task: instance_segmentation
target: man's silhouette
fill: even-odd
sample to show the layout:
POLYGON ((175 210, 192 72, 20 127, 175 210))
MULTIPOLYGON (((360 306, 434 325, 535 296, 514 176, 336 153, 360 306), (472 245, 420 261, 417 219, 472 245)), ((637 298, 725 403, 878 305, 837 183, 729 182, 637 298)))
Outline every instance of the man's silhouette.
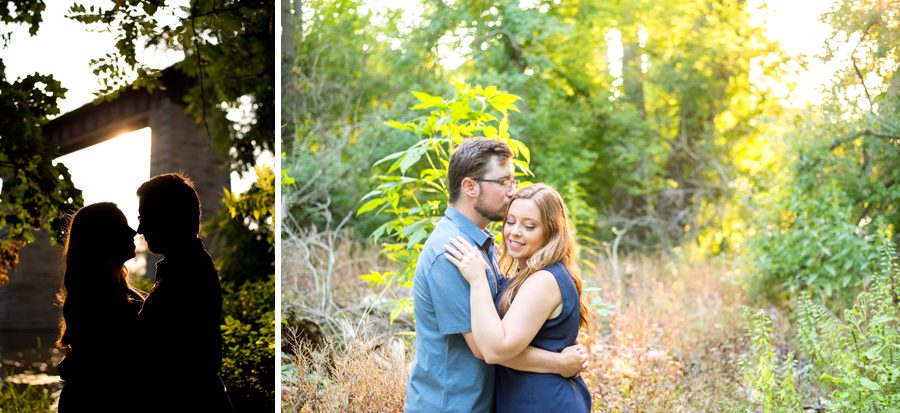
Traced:
POLYGON ((222 339, 220 329, 222 306, 222 294, 217 272, 199 237, 200 215, 200 202, 191 180, 180 174, 163 174, 155 177, 141 185, 137 192, 139 199, 139 225, 137 232, 143 235, 151 251, 165 257, 157 263, 156 282, 138 315, 150 349, 146 372, 150 394, 147 400, 152 411, 226 411, 231 409, 218 373, 222 362, 222 339))

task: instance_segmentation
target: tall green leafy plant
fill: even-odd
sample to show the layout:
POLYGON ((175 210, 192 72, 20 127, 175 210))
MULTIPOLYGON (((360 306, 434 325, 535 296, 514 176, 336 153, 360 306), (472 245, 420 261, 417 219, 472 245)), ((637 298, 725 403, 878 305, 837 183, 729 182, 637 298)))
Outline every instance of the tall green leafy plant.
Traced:
MULTIPOLYGON (((371 239, 380 244, 382 255, 399 265, 396 270, 383 272, 373 271, 360 276, 364 280, 383 287, 382 294, 393 291, 392 286, 407 288, 412 285, 415 266, 424 242, 441 216, 449 201, 446 175, 451 155, 467 138, 481 136, 504 141, 513 149, 516 174, 522 176, 533 176, 529 166, 531 158, 529 149, 524 143, 510 136, 509 111, 519 111, 515 103, 520 97, 500 90, 495 86, 483 87, 457 83, 454 94, 446 98, 421 92, 411 92, 419 100, 410 110, 428 110, 423 114, 405 122, 390 121, 386 123, 390 127, 411 133, 417 140, 406 149, 391 154, 377 161, 373 166, 372 181, 378 185, 362 198, 357 214, 377 214, 387 216, 387 221, 372 232, 371 239)), ((412 312, 411 298, 394 296, 390 305, 390 318, 392 323, 402 312, 412 312)))
POLYGON ((745 316, 749 322, 751 343, 750 351, 741 364, 750 392, 751 403, 759 409, 755 411, 786 413, 802 412, 802 394, 798 392, 794 374, 794 361, 793 354, 788 354, 779 367, 779 358, 773 349, 770 334, 772 330, 771 321, 761 310, 753 313, 744 308, 745 316))

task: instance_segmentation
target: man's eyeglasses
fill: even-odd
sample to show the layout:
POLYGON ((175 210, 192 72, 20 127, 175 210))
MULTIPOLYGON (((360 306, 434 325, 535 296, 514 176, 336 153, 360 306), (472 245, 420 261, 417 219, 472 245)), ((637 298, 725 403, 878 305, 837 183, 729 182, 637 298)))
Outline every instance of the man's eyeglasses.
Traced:
POLYGON ((520 182, 518 179, 505 179, 499 180, 493 179, 475 178, 471 178, 478 182, 489 182, 497 184, 503 187, 510 188, 517 188, 520 182))

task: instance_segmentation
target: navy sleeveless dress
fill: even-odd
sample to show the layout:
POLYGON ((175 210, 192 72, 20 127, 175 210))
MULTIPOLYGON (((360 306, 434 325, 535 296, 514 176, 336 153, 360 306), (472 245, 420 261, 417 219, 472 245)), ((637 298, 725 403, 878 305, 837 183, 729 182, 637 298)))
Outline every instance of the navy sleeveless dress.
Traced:
MULTIPOLYGON (((495 412, 500 413, 544 413, 549 412, 572 413, 589 413, 591 408, 591 397, 586 385, 581 377, 567 378, 554 374, 524 372, 497 365, 495 384, 495 412)), ((580 323, 580 309, 577 289, 566 267, 559 262, 543 268, 552 273, 560 288, 562 299, 562 312, 556 317, 546 321, 529 345, 549 351, 559 352, 576 342, 580 323)), ((507 279, 502 279, 501 292, 508 286, 507 279)))

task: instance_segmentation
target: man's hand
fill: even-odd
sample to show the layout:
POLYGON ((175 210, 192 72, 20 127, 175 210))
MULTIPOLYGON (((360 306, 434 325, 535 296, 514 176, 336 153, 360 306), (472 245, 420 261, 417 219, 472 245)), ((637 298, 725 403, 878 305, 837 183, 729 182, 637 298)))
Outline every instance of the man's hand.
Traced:
POLYGON ((577 375, 588 368, 588 355, 583 345, 576 343, 575 345, 567 347, 560 353, 563 357, 562 371, 560 371, 560 375, 564 377, 573 377, 577 375))

